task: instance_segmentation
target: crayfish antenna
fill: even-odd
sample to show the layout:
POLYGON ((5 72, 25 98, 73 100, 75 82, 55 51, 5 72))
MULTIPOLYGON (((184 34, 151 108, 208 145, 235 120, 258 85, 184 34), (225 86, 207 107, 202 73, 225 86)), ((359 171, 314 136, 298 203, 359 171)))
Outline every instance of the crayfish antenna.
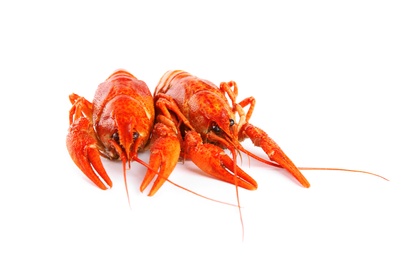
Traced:
POLYGON ((191 193, 202 198, 215 202, 231 206, 233 206, 237 207, 238 205, 214 199, 200 194, 195 192, 176 183, 163 176, 162 176, 156 171, 151 168, 150 165, 140 159, 136 156, 132 159, 149 169, 156 173, 156 175, 159 177, 157 178, 166 179, 164 180, 179 188, 186 191, 191 193))
MULTIPOLYGON (((236 190, 237 208, 238 206, 240 220, 241 224, 242 232, 242 241, 244 241, 244 225, 242 213, 240 203, 239 191, 238 178, 237 171, 237 167, 234 167, 233 172, 235 178, 234 182, 236 190)), ((234 150, 232 147, 231 152, 233 157, 233 161, 234 165, 237 165, 236 158, 237 158, 236 153, 236 152, 240 152, 236 149, 236 151, 232 151, 234 150)))
MULTIPOLYGON (((231 206, 238 207, 238 205, 222 201, 211 198, 200 194, 193 191, 178 184, 166 178, 165 179, 166 181, 175 186, 188 192, 205 199, 215 202, 231 206)), ((164 178, 165 177, 159 176, 160 178, 164 178)))
MULTIPOLYGON (((128 188, 127 180, 126 175, 127 177, 126 171, 131 168, 131 160, 128 160, 127 161, 126 156, 122 156, 123 173, 124 179, 125 188, 127 196, 129 207, 131 208, 130 198, 128 188), (127 167, 128 165, 128 169, 127 167)), ((135 156, 132 157, 132 161, 133 160, 141 164, 149 169, 151 169, 149 165, 135 155, 135 156)))
POLYGON ((303 170, 316 170, 333 171, 342 171, 351 172, 362 173, 372 175, 383 179, 387 181, 389 181, 390 180, 382 176, 371 172, 360 170, 348 169, 342 168, 338 168, 320 167, 298 167, 298 169, 303 170))
POLYGON ((279 165, 279 164, 262 158, 256 155, 242 147, 240 147, 240 150, 247 155, 248 155, 249 159, 251 157, 259 161, 268 165, 275 166, 273 167, 283 168, 283 167, 279 165))
MULTIPOLYGON (((380 178, 384 180, 389 181, 390 180, 382 176, 371 172, 360 170, 342 168, 330 167, 297 167, 297 169, 302 170, 312 170, 333 171, 342 171, 349 172, 362 173, 372 175, 380 178)), ((264 159, 252 153, 244 148, 240 146, 240 150, 247 155, 265 164, 280 168, 285 168, 275 162, 264 159)))
POLYGON ((127 169, 126 168, 126 164, 129 163, 129 169, 130 167, 130 160, 128 163, 125 157, 123 155, 122 160, 123 172, 125 188, 128 202, 130 210, 131 208, 130 198, 129 194, 127 182, 126 173, 127 169))
MULTIPOLYGON (((331 171, 342 171, 349 172, 362 173, 372 175, 380 178, 384 180, 389 181, 390 180, 382 176, 381 175, 366 171, 360 170, 342 168, 330 167, 296 167, 300 170, 312 170, 331 171)), ((266 160, 252 153, 245 149, 242 149, 242 152, 255 159, 268 165, 275 166, 273 167, 283 168, 283 167, 276 163, 271 161, 266 160)))

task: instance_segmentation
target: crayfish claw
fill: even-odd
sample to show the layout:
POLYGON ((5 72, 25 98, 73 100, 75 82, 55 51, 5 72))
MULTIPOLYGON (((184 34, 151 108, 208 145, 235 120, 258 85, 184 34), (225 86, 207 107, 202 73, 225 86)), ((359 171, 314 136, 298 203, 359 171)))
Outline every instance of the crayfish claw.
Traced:
POLYGON ((190 159, 202 170, 206 173, 218 179, 235 185, 236 184, 240 187, 250 190, 256 190, 258 186, 256 181, 239 167, 235 163, 224 151, 222 148, 209 143, 203 143, 199 134, 194 131, 189 131, 185 137, 185 153, 189 159, 190 159))
POLYGON ((175 131, 169 127, 162 123, 156 123, 153 129, 153 134, 150 146, 150 152, 151 152, 148 169, 142 183, 140 187, 140 191, 144 191, 157 175, 157 177, 154 181, 150 191, 149 190, 148 196, 153 196, 157 192, 167 179, 175 167, 178 161, 180 154, 180 142, 175 131))
POLYGON ((308 181, 300 171, 299 169, 289 158, 282 150, 276 142, 268 136, 266 132, 265 132, 259 128, 247 123, 243 129, 246 135, 250 138, 254 145, 262 148, 268 156, 270 160, 276 162, 281 167, 288 171, 303 187, 308 188, 310 187, 310 183, 308 181))
POLYGON ((104 190, 112 186, 112 182, 106 172, 102 163, 94 134, 90 121, 84 117, 80 117, 71 124, 66 140, 66 146, 73 161, 84 174, 95 184, 100 188, 104 190))

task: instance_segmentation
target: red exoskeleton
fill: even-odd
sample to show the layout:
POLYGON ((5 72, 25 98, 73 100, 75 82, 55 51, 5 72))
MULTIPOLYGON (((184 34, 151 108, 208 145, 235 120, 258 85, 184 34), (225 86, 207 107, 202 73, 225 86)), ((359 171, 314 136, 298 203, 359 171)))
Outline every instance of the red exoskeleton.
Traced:
POLYGON ((74 93, 69 96, 72 106, 69 114, 70 126, 66 141, 67 148, 74 162, 87 177, 101 189, 112 187, 112 183, 102 163, 100 155, 112 160, 120 159, 123 164, 123 172, 126 177, 127 163, 130 168, 130 161, 136 161, 149 168, 162 167, 161 175, 166 178, 158 178, 150 190, 154 194, 166 180, 178 161, 179 151, 170 148, 180 144, 175 132, 158 121, 154 127, 155 112, 152 94, 145 83, 124 70, 118 70, 101 83, 96 90, 93 103, 74 93), (150 166, 138 158, 138 152, 144 150, 150 138, 152 139, 150 166), (164 160, 163 154, 167 154, 168 160, 164 160))
POLYGON ((235 82, 221 83, 219 87, 208 81, 196 77, 184 71, 177 70, 167 72, 161 79, 155 90, 154 96, 157 118, 163 122, 170 121, 169 125, 173 126, 179 134, 181 147, 176 147, 181 153, 181 158, 191 160, 205 172, 217 178, 250 190, 257 189, 257 182, 241 169, 236 163, 236 155, 241 151, 252 157, 269 164, 284 168, 296 178, 303 187, 310 187, 309 183, 300 171, 280 148, 264 131, 249 122, 255 105, 255 100, 252 96, 237 103, 238 88, 235 82), (253 154, 244 148, 240 142, 246 138, 250 138, 254 145, 261 147, 266 153, 271 161, 271 163, 253 154), (230 150, 232 157, 228 156, 223 149, 230 150), (243 109, 248 106, 247 112, 243 109))

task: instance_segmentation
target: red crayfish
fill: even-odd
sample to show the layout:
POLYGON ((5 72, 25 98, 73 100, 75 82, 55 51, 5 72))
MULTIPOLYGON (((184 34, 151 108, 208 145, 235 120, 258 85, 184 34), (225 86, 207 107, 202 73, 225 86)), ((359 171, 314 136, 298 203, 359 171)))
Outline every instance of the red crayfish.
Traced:
POLYGON ((297 167, 282 150, 276 142, 261 129, 253 125, 249 121, 253 113, 256 102, 254 98, 249 97, 237 102, 238 88, 235 81, 223 82, 218 87, 211 82, 197 77, 181 70, 167 71, 160 80, 155 90, 154 96, 157 118, 163 118, 162 123, 169 119, 176 128, 180 142, 181 158, 191 160, 203 171, 214 177, 249 190, 257 189, 257 182, 241 169, 236 162, 236 156, 240 151, 264 163, 285 169, 304 187, 310 187, 309 183, 300 170, 335 170, 357 172, 371 174, 385 179, 384 177, 365 171, 336 168, 302 167, 297 167), (270 161, 261 158, 247 150, 240 144, 246 137, 250 139, 254 145, 263 149, 270 161), (232 159, 227 155, 223 149, 231 150, 232 159), (247 112, 244 107, 248 107, 247 112))
POLYGON ((150 190, 154 194, 166 180, 178 161, 179 152, 171 148, 180 144, 175 132, 158 121, 154 127, 155 112, 152 94, 145 83, 124 70, 117 70, 107 80, 98 86, 92 103, 74 93, 69 96, 72 106, 69 114, 70 126, 66 141, 67 148, 74 162, 87 177, 101 189, 112 187, 112 183, 103 166, 100 155, 112 160, 119 159, 123 162, 123 172, 126 177, 126 164, 130 164, 132 160, 136 161, 146 166, 149 170, 161 166, 163 178, 158 178, 150 190), (138 152, 145 149, 151 137, 152 142, 150 166, 138 158, 138 152))
POLYGON ((220 88, 208 81, 196 77, 184 71, 177 70, 167 72, 161 79, 156 88, 154 93, 158 117, 163 116, 173 121, 181 139, 181 156, 186 159, 190 159, 203 171, 217 178, 250 190, 257 189, 257 182, 236 165, 237 151, 241 151, 261 161, 267 162, 248 151, 239 143, 246 138, 250 138, 254 145, 261 147, 276 165, 284 168, 289 172, 305 187, 310 187, 309 183, 299 170, 274 141, 262 130, 249 123, 255 104, 255 100, 252 96, 237 103, 238 88, 234 81, 220 83, 220 88), (231 151, 232 159, 224 151, 225 147, 231 151), (248 111, 244 111, 245 106, 249 106, 248 111))

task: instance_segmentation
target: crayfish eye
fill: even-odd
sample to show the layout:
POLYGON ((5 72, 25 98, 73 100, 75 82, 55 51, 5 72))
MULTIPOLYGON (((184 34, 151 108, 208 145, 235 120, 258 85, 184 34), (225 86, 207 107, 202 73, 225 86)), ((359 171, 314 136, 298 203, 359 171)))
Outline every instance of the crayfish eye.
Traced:
POLYGON ((216 133, 220 133, 221 130, 219 126, 215 124, 213 126, 212 124, 211 130, 216 133))
POLYGON ((119 142, 119 135, 116 131, 114 134, 113 132, 112 138, 114 141, 119 142))
POLYGON ((235 122, 233 119, 230 119, 229 122, 230 122, 230 126, 233 126, 235 122))
POLYGON ((133 141, 137 141, 135 140, 139 137, 139 133, 137 132, 133 132, 133 141))

